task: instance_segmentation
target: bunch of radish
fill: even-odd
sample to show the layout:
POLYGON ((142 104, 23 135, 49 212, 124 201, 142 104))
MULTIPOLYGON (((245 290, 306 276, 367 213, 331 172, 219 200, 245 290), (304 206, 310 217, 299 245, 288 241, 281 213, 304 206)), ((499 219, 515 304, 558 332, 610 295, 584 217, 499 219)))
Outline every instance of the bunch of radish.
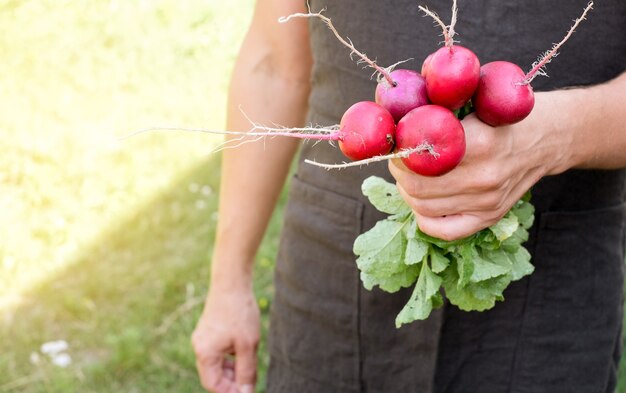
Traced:
MULTIPOLYGON (((324 139, 337 140, 344 155, 355 162, 344 164, 330 165, 307 161, 312 164, 328 168, 344 168, 392 158, 401 158, 405 165, 416 173, 427 176, 443 175, 457 166, 465 154, 465 132, 459 119, 473 109, 479 119, 494 127, 513 124, 522 120, 529 115, 534 105, 534 95, 530 84, 537 75, 543 74, 543 68, 557 53, 592 7, 593 3, 588 4, 581 17, 577 19, 563 40, 542 56, 527 74, 516 64, 505 61, 490 62, 481 66, 478 58, 470 49, 455 44, 454 38, 457 15, 456 0, 453 1, 451 24, 446 26, 436 14, 424 7, 419 8, 433 18, 443 31, 445 45, 427 57, 422 64, 421 72, 406 69, 382 68, 338 34, 330 19, 320 13, 295 14, 278 20, 283 23, 295 17, 318 18, 324 21, 339 40, 364 62, 376 70, 378 81, 374 95, 375 102, 366 101, 355 103, 343 115, 338 129, 322 137, 324 139)), ((306 134, 306 138, 321 139, 313 134, 306 134)))

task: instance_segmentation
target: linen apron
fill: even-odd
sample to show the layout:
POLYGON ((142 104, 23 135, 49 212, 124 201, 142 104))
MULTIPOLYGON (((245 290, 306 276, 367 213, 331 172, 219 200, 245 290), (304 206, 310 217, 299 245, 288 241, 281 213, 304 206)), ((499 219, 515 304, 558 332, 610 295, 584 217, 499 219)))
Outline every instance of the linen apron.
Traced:
MULTIPOLYGON (((335 392, 402 393, 529 393, 614 392, 621 339, 625 212, 625 170, 575 170, 542 179, 532 190, 537 217, 526 246, 533 256, 534 274, 508 287, 503 301, 487 312, 464 312, 448 304, 427 319, 396 329, 393 321, 409 297, 412 287, 394 294, 362 288, 352 249, 354 239, 384 217, 361 195, 360 184, 372 174, 391 180, 386 163, 330 172, 301 162, 306 158, 326 163, 337 163, 346 160, 337 148, 325 143, 304 143, 299 168, 292 182, 275 273, 275 298, 272 305, 269 347, 271 357, 267 393, 331 393, 335 392)), ((506 59, 528 70, 537 57, 562 37, 587 4, 585 0, 550 1, 476 0, 459 2, 458 41, 474 51, 482 63, 506 59)), ((399 67, 419 69, 424 58, 440 46, 440 30, 416 8, 422 3, 437 13, 449 22, 451 1, 311 0, 313 12, 324 8, 340 33, 384 66, 409 58, 416 59, 399 67)), ((535 91, 597 84, 618 76, 626 67, 626 1, 600 0, 548 69, 551 78, 539 77, 533 82, 535 91)), ((314 124, 337 125, 344 110, 357 101, 372 100, 375 87, 370 70, 355 64, 323 23, 315 18, 309 25, 314 62, 308 121, 314 124)))

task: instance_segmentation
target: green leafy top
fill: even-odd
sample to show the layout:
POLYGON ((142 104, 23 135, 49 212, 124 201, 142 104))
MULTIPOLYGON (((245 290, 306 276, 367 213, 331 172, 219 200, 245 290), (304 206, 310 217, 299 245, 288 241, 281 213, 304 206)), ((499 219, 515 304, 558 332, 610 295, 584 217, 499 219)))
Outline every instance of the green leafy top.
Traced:
POLYGON ((368 289, 378 286, 388 292, 395 292, 404 287, 415 285, 411 297, 396 318, 396 326, 427 318, 433 309, 443 305, 442 288, 451 303, 466 311, 476 310, 481 311, 494 307, 496 301, 503 301, 503 292, 510 283, 532 273, 534 268, 530 262, 530 254, 522 245, 528 238, 528 229, 533 224, 534 208, 529 202, 529 195, 522 198, 497 224, 464 239, 453 241, 446 241, 432 237, 420 231, 411 209, 398 193, 396 186, 381 178, 372 176, 365 180, 362 186, 363 193, 377 209, 391 215, 355 239, 353 251, 358 257, 357 262, 363 284, 368 289))

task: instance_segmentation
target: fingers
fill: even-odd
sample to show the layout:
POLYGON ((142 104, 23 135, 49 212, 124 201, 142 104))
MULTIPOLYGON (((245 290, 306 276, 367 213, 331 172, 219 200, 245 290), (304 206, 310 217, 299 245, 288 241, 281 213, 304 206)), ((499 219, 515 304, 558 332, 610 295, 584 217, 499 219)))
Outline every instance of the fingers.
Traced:
MULTIPOLYGON (((455 213, 442 216, 423 214, 414 209, 414 213, 419 227, 421 231, 431 236, 450 241, 464 238, 495 224, 502 218, 519 198, 539 179, 540 175, 536 173, 532 173, 528 178, 521 182, 502 197, 499 208, 491 210, 473 211, 467 211, 459 210, 455 213)), ((416 204, 411 198, 412 206, 416 204)), ((417 201, 417 205, 421 204, 417 201)))
POLYGON ((228 358, 225 359, 220 356, 212 357, 206 357, 199 359, 196 363, 202 386, 210 392, 217 393, 253 393, 256 380, 256 350, 239 354, 234 361, 228 358))
POLYGON ((232 359, 228 358, 227 358, 223 360, 222 370, 225 378, 233 382, 235 381, 235 363, 232 359))
POLYGON ((226 355, 233 352, 227 341, 223 340, 215 340, 216 337, 211 335, 208 330, 197 328, 192 336, 192 345, 194 349, 197 361, 196 365, 202 386, 208 391, 215 393, 237 393, 237 386, 235 382, 234 362, 226 355))
POLYGON ((504 205, 505 199, 503 198, 506 194, 499 190, 488 192, 483 194, 467 195, 455 195, 447 197, 427 199, 416 198, 409 194, 400 183, 397 183, 397 188, 402 197, 411 207, 413 211, 421 215, 432 217, 445 216, 471 212, 479 213, 482 212, 492 212, 494 217, 499 215, 505 207, 504 205))
POLYGON ((202 385, 207 391, 215 393, 253 393, 256 380, 256 370, 257 366, 256 353, 258 341, 256 336, 248 338, 240 337, 236 339, 233 347, 220 346, 213 340, 204 334, 194 334, 192 341, 196 354, 197 360, 196 364, 202 385))
POLYGON ((443 198, 458 195, 475 195, 507 188, 511 185, 512 179, 505 167, 473 164, 469 166, 460 165, 450 172, 441 176, 433 177, 422 176, 413 172, 404 165, 400 159, 389 160, 388 165, 390 172, 398 184, 402 184, 409 195, 423 199, 443 198))
POLYGON ((422 216, 415 212, 418 225, 421 231, 431 236, 448 241, 458 240, 469 236, 497 222, 485 221, 483 217, 477 216, 470 214, 461 214, 442 217, 432 217, 422 216))
POLYGON ((234 370, 226 366, 225 365, 221 356, 215 357, 206 357, 197 360, 196 365, 200 378, 202 386, 210 392, 217 393, 238 393, 237 385, 234 380, 234 370))
POLYGON ((243 338, 237 343, 236 350, 237 355, 235 361, 235 376, 236 382, 239 387, 241 393, 253 393, 256 381, 257 367, 257 358, 256 356, 258 339, 245 339, 243 338))

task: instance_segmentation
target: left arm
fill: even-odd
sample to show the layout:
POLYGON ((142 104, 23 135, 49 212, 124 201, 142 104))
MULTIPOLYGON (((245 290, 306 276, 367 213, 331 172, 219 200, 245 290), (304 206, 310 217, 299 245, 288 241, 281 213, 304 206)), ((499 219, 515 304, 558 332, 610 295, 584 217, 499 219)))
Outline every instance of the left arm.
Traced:
POLYGON ((426 177, 415 174, 407 169, 400 160, 390 161, 389 168, 396 181, 399 191, 414 210, 421 230, 433 236, 448 240, 463 238, 496 223, 528 189, 544 176, 559 174, 571 168, 614 169, 626 166, 626 72, 612 81, 591 87, 537 93, 535 106, 529 117, 516 124, 495 128, 483 123, 473 114, 463 120, 467 144, 466 154, 459 166, 441 177, 426 177))

